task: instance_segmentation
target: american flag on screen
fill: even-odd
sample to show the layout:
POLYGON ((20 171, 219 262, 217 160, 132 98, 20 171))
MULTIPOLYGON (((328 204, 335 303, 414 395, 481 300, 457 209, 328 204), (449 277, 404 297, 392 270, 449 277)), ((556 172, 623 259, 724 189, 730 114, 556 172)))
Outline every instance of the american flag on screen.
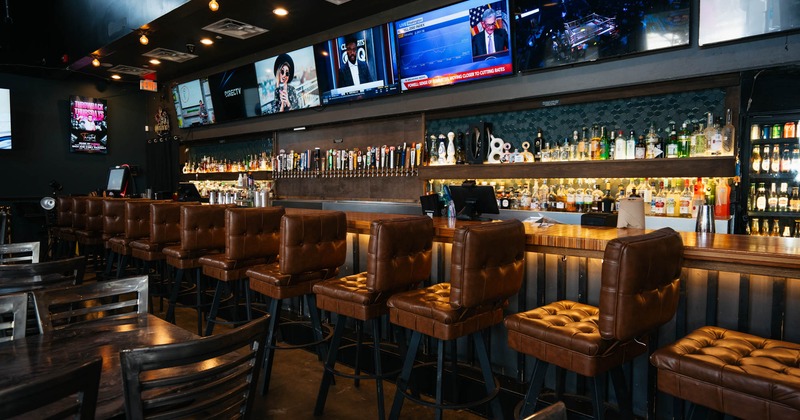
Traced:
POLYGON ((488 5, 483 5, 469 10, 469 15, 470 19, 469 23, 471 28, 471 32, 473 36, 477 34, 483 30, 482 25, 481 27, 482 16, 485 10, 492 8, 488 5))

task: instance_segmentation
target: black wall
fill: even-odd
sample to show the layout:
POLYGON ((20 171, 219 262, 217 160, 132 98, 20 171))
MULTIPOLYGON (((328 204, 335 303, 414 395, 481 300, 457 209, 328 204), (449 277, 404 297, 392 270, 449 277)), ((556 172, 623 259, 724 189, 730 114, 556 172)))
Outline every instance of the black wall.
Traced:
POLYGON ((103 81, 71 81, 44 79, 0 73, 0 87, 11 89, 12 134, 13 150, 0 150, 0 200, 24 197, 43 197, 52 193, 49 184, 52 179, 62 184, 64 194, 84 194, 93 190, 105 188, 109 167, 122 164, 139 165, 139 176, 135 178, 135 193, 142 193, 146 187, 145 145, 152 132, 145 132, 145 125, 151 122, 146 113, 148 103, 153 101, 152 95, 139 91, 136 84, 116 84, 103 81), (106 99, 108 103, 109 150, 107 155, 72 153, 68 152, 69 132, 69 95, 76 95, 106 99))

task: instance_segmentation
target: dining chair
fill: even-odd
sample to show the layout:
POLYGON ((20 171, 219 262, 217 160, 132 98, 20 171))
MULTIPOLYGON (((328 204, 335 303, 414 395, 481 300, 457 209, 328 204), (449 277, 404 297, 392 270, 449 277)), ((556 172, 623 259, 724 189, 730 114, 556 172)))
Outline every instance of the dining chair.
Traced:
POLYGON ((78 324, 100 320, 118 319, 125 320, 147 313, 148 303, 148 275, 98 282, 60 288, 51 288, 35 291, 34 295, 40 332, 44 334, 78 324))
POLYGON ((265 345, 269 314, 225 333, 190 341, 143 348, 123 350, 120 354, 126 415, 128 419, 158 418, 248 418, 254 401, 265 345))
POLYGON ((12 387, 0 390, 0 418, 9 418, 17 416, 31 418, 67 418, 94 419, 102 366, 102 358, 98 357, 81 364, 59 369, 29 381, 23 381, 12 387))
POLYGON ((38 263, 40 258, 40 242, 20 242, 22 243, 0 244, 0 265, 8 264, 27 263, 38 263))
POLYGON ((8 295, 0 295, 0 343, 18 339, 25 337, 26 330, 27 310, 27 293, 19 293, 8 295))
POLYGON ((0 295, 25 291, 31 291, 39 288, 72 285, 81 283, 84 275, 86 258, 81 256, 67 259, 35 263, 0 265, 0 295))

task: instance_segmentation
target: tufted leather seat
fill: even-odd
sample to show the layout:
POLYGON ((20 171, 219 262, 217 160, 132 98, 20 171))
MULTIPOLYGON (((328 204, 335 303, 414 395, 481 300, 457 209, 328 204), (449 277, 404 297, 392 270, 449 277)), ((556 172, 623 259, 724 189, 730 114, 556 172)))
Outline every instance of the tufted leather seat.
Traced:
POLYGON ((713 326, 704 326, 672 344, 657 350, 651 357, 651 362, 658 370, 657 379, 658 389, 673 396, 744 419, 800 419, 800 344, 770 339, 713 326))
POLYGON ((73 202, 72 197, 57 197, 56 214, 56 226, 53 230, 53 235, 59 240, 58 255, 68 258, 73 255, 75 246, 76 238, 72 225, 73 221, 73 202))
MULTIPOLYGON (((508 344, 514 350, 537 358, 533 377, 519 417, 530 415, 533 411, 544 381, 547 368, 551 364, 597 380, 598 375, 610 371, 623 417, 632 417, 632 407, 622 371, 622 364, 645 352, 648 333, 672 318, 677 308, 683 248, 681 237, 669 227, 647 234, 618 238, 609 242, 604 253, 599 307, 568 301, 560 301, 507 317, 505 323, 508 330, 508 344)), ((594 392, 594 418, 602 420, 604 409, 597 392, 594 392)))
MULTIPOLYGON (((405 397, 419 403, 430 405, 406 392, 414 360, 423 334, 438 339, 437 396, 435 406, 438 419, 443 408, 456 408, 442 403, 441 390, 441 374, 444 362, 444 342, 471 334, 482 371, 487 397, 473 403, 476 405, 490 400, 494 418, 503 417, 498 401, 494 397, 497 391, 486 351, 482 331, 502 321, 507 299, 518 292, 523 280, 525 252, 525 232, 523 224, 518 219, 499 222, 471 225, 457 229, 453 238, 450 283, 441 283, 422 289, 395 294, 388 301, 390 322, 413 331, 402 372, 397 381, 397 389, 390 418, 395 419, 399 418, 405 397)), ((465 407, 471 404, 462 404, 457 407, 465 407)))
POLYGON ((166 320, 175 323, 174 311, 185 270, 196 270, 196 275, 195 289, 196 293, 196 304, 198 323, 198 335, 203 335, 202 322, 201 266, 198 259, 203 255, 219 253, 225 246, 225 210, 232 206, 226 205, 182 205, 180 209, 180 241, 178 245, 166 246, 162 250, 166 257, 167 264, 177 269, 166 315, 166 320))
POLYGON ((121 277, 123 269, 127 266, 129 259, 132 254, 130 244, 133 241, 141 238, 145 238, 149 235, 150 221, 150 204, 154 201, 143 199, 125 201, 124 234, 113 237, 108 240, 112 252, 118 256, 117 274, 117 278, 121 277))
POLYGON ((266 394, 268 390, 275 349, 280 348, 276 346, 276 339, 280 321, 280 313, 283 300, 288 298, 303 297, 310 314, 315 342, 284 348, 295 348, 316 345, 321 356, 323 351, 321 326, 312 287, 320 281, 337 276, 340 266, 345 263, 347 246, 346 242, 347 224, 345 213, 338 211, 311 211, 307 212, 284 214, 280 224, 279 261, 269 264, 257 265, 247 270, 246 274, 249 278, 249 286, 251 290, 262 294, 270 298, 269 314, 271 314, 265 356, 262 394, 266 394))
POLYGON ((125 231, 125 202, 129 200, 126 198, 104 198, 103 201, 102 237, 106 251, 106 268, 104 272, 105 277, 109 278, 116 255, 111 248, 110 239, 117 236, 123 236, 125 231))
POLYGON ((97 268, 102 253, 101 249, 103 244, 102 234, 103 222, 103 197, 75 197, 73 203, 74 212, 72 217, 81 219, 76 226, 81 225, 73 229, 76 237, 76 241, 79 245, 79 251, 81 255, 93 255, 95 259, 95 268, 97 268))
MULTIPOLYGON (((198 259, 204 274, 217 280, 216 288, 207 323, 206 335, 211 335, 216 322, 216 317, 223 292, 224 283, 243 280, 242 284, 247 301, 248 321, 250 320, 249 282, 246 273, 248 268, 273 261, 278 257, 281 218, 284 214, 284 207, 268 207, 266 208, 228 208, 225 213, 225 226, 226 236, 224 253, 206 255, 198 259)), ((237 284, 232 286, 235 292, 237 284)), ((235 314, 238 309, 234 308, 235 314)))
POLYGON ((149 233, 148 237, 140 238, 130 242, 131 252, 133 257, 148 262, 165 260, 166 258, 162 251, 164 247, 176 245, 180 242, 180 209, 183 203, 172 202, 150 203, 150 220, 149 233))
MULTIPOLYGON (((376 380, 378 392, 378 418, 384 419, 382 378, 383 374, 380 361, 380 322, 375 319, 388 313, 386 302, 392 294, 412 289, 431 276, 433 225, 431 218, 424 216, 408 217, 374 221, 371 225, 367 262, 367 271, 337 279, 331 279, 320 282, 313 286, 318 308, 338 314, 336 328, 331 343, 315 409, 315 415, 322 415, 329 387, 336 372, 334 368, 340 343, 348 316, 362 322, 373 319, 373 344, 375 367, 375 375, 360 375, 356 366, 356 380, 362 377, 376 380)), ((360 325, 357 346, 361 345, 360 325)))

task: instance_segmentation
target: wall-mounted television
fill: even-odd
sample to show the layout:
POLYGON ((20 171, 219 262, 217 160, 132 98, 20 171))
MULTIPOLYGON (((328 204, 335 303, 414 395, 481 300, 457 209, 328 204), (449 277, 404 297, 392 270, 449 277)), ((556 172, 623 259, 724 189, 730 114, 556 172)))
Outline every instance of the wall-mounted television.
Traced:
POLYGON ((69 149, 71 152, 92 153, 99 153, 104 154, 108 152, 108 129, 107 114, 108 108, 107 101, 103 99, 92 98, 76 96, 70 96, 70 136, 69 149))
POLYGON ((314 57, 313 47, 310 46, 256 62, 255 68, 258 85, 261 110, 261 115, 271 114, 313 107, 320 105, 320 97, 314 57))
POLYGON ((10 97, 10 90, 5 88, 0 88, 0 150, 12 150, 11 118, 10 97))
POLYGON ((570 0, 554 1, 532 0, 516 0, 514 14, 515 53, 518 71, 527 71, 618 57, 625 55, 681 46, 688 46, 690 41, 690 0, 662 0, 642 1, 620 0, 570 0))
POLYGON ((178 123, 180 128, 184 128, 200 126, 212 124, 216 122, 216 118, 208 80, 204 78, 189 81, 184 83, 178 84, 172 88, 172 92, 178 123))
POLYGON ((314 46, 314 50, 322 103, 326 104, 356 100, 399 93, 399 82, 397 74, 396 53, 393 22, 332 39, 314 46))
POLYGON ((720 0, 700 0, 699 45, 730 41, 750 37, 800 30, 800 1, 796 0, 740 1, 720 0))
POLYGON ((398 53, 398 65, 402 91, 420 89, 512 74, 511 34, 507 0, 491 2, 484 0, 469 0, 400 20, 395 22, 398 53))
POLYGON ((130 178, 129 173, 129 168, 126 166, 117 166, 109 169, 108 179, 107 183, 106 192, 110 197, 123 197, 126 195, 128 184, 130 178))
POLYGON ((226 122, 261 115, 261 110, 255 68, 253 64, 243 66, 212 75, 208 77, 208 83, 214 108, 215 117, 217 122, 226 122))

